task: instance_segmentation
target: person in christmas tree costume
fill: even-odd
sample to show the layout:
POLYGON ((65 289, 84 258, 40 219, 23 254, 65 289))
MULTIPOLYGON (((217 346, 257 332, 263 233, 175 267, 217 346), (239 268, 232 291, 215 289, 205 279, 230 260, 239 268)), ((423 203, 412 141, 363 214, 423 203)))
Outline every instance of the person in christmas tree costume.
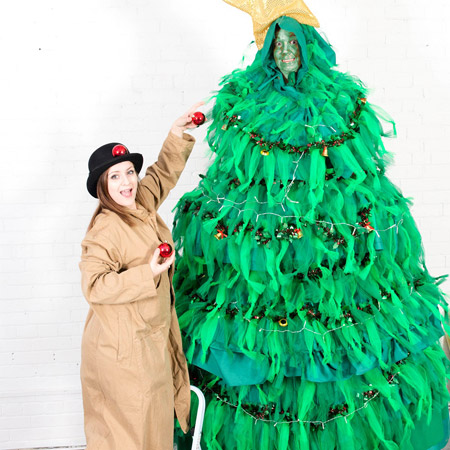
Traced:
POLYGON ((438 342, 443 333, 438 305, 446 308, 444 296, 425 266, 421 238, 409 211, 410 203, 384 174, 390 158, 382 143, 384 114, 366 101, 366 90, 360 81, 335 69, 335 52, 314 28, 319 23, 302 1, 225 0, 252 15, 258 52, 252 65, 225 76, 216 97, 207 139, 216 158, 195 190, 184 195, 178 204, 173 231, 178 254, 175 284, 181 328, 192 381, 204 391, 208 401, 201 448, 218 450, 395 449, 441 449, 448 439, 448 395, 445 387, 447 362, 438 342))

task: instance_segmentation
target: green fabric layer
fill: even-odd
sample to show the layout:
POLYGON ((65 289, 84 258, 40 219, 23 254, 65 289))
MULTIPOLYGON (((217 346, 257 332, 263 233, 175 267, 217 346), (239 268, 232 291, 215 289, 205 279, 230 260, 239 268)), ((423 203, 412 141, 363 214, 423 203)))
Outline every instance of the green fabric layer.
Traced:
POLYGON ((334 51, 313 29, 283 18, 269 30, 268 39, 252 65, 225 76, 217 94, 207 138, 214 160, 196 189, 184 195, 177 207, 174 226, 177 256, 177 269, 174 281, 180 325, 194 384, 201 387, 209 399, 202 448, 220 450, 238 449, 427 449, 445 441, 447 422, 446 360, 437 342, 443 334, 438 306, 448 308, 437 279, 432 277, 425 266, 421 237, 409 210, 411 203, 384 175, 391 158, 381 138, 396 132, 392 121, 386 114, 366 101, 366 88, 357 80, 334 69, 334 51), (294 84, 286 85, 275 69, 269 46, 277 25, 289 27, 301 43, 304 69, 294 84))

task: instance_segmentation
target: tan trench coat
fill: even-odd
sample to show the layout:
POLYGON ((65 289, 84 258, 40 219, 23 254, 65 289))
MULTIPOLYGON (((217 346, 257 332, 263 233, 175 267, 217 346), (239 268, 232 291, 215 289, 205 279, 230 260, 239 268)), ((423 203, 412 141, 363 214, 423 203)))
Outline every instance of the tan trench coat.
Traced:
POLYGON ((146 205, 140 205, 134 214, 139 223, 131 228, 110 210, 100 214, 82 242, 82 257, 80 265, 83 292, 90 306, 83 336, 81 373, 87 450, 173 450, 174 408, 183 431, 187 432, 190 406, 190 389, 186 362, 182 348, 180 331, 174 305, 174 294, 172 284, 173 268, 154 279, 149 262, 154 251, 160 243, 166 241, 173 244, 170 232, 156 211, 178 180, 194 144, 194 138, 185 134, 183 139, 170 133, 163 146, 157 162, 149 167, 140 184, 145 193, 146 205))

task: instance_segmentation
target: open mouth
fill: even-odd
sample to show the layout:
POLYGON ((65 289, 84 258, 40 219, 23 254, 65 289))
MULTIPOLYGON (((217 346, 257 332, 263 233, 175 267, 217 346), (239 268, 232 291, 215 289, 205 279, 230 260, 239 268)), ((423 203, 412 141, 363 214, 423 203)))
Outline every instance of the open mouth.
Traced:
POLYGON ((120 192, 121 195, 127 198, 130 198, 132 196, 132 192, 133 190, 131 189, 127 189, 129 190, 124 190, 120 192))
POLYGON ((294 62, 295 60, 295 58, 290 58, 292 59, 286 59, 282 60, 283 63, 287 63, 294 62))

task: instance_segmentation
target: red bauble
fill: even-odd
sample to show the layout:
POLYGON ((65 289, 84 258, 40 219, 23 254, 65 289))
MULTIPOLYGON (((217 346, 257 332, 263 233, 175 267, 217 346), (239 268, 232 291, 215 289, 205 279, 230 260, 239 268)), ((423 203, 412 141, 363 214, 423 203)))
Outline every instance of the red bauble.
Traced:
POLYGON ((158 248, 160 249, 160 255, 164 258, 170 257, 173 252, 173 250, 170 244, 166 243, 161 243, 158 248))
POLYGON ((196 125, 202 125, 205 121, 206 119, 204 114, 200 112, 194 112, 192 115, 192 122, 196 125))
POLYGON ((126 147, 122 145, 115 145, 112 150, 112 155, 115 157, 124 155, 128 153, 128 151, 126 147))

